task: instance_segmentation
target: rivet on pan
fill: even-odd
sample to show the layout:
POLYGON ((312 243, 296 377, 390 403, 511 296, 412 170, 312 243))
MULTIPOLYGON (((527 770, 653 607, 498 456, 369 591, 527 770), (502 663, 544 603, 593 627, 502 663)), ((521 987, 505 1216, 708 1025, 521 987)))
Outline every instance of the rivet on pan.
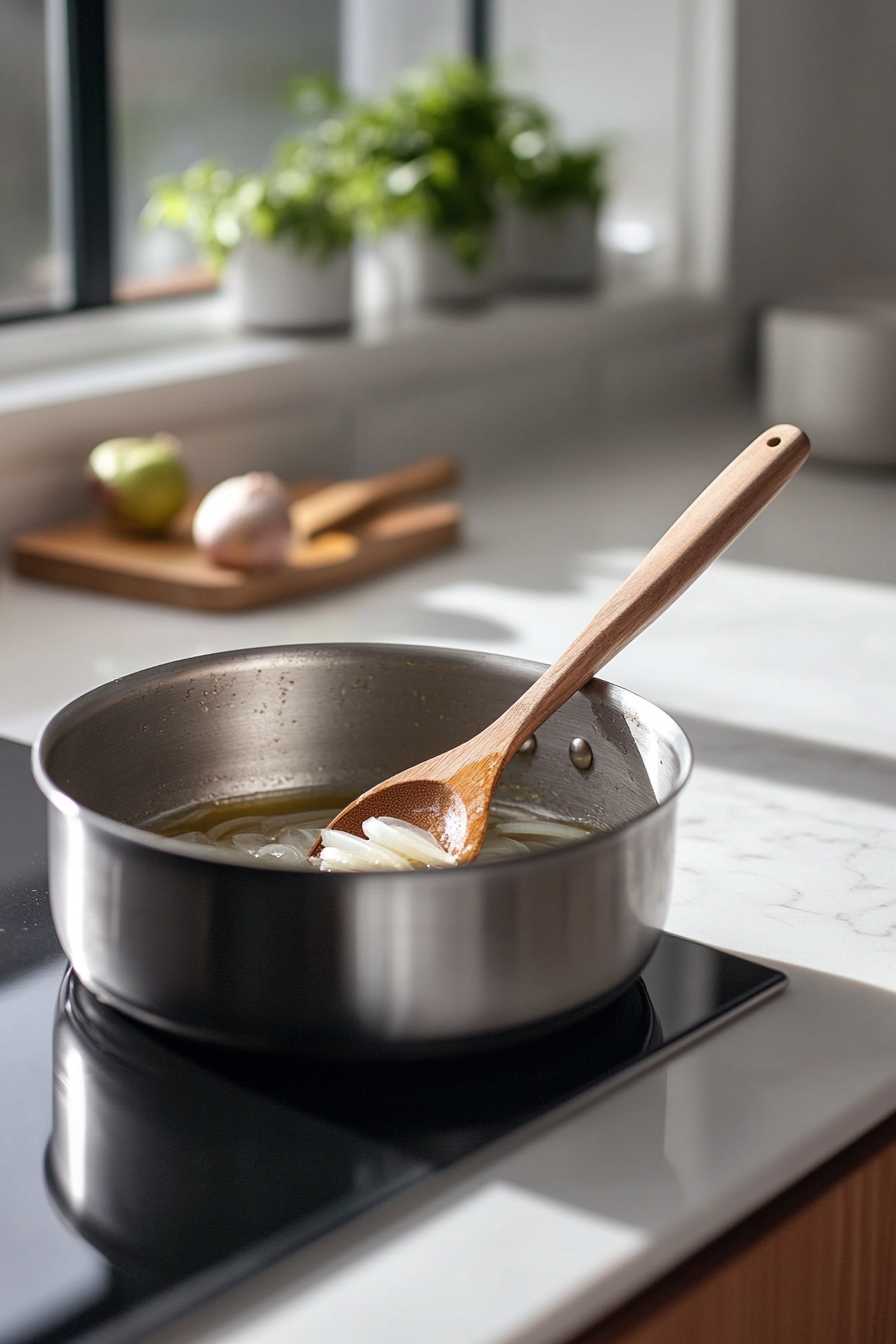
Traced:
POLYGON ((535 735, 530 735, 521 745, 518 749, 517 754, 524 756, 529 756, 535 753, 537 745, 537 740, 535 735))
POLYGON ((593 761, 593 755, 592 748, 586 740, 580 737, 576 737, 570 742, 569 751, 570 760, 576 768, 583 771, 588 769, 593 761))

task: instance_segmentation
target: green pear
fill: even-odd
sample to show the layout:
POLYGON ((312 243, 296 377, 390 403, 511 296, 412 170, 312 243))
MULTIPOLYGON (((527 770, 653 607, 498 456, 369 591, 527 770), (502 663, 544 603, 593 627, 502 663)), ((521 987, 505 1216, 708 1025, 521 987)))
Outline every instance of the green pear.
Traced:
POLYGON ((91 451, 88 461, 87 474, 96 495, 115 520, 130 530, 146 534, 160 533, 184 505, 189 489, 188 476, 180 458, 180 444, 172 435, 159 433, 150 438, 125 437, 105 441, 91 451))

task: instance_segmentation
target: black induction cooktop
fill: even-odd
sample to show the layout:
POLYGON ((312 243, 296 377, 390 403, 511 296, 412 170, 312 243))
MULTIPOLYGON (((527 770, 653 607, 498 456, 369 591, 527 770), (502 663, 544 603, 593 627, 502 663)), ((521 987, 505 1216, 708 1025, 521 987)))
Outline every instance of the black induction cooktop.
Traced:
POLYGON ((548 1036, 477 1056, 397 1063, 318 1063, 196 1046, 139 1025, 97 1001, 68 970, 55 940, 48 908, 43 801, 31 780, 27 747, 0 740, 0 1342, 92 1340, 97 1344, 134 1339, 273 1260, 573 1098, 628 1076, 784 987, 779 972, 665 933, 642 978, 608 1006, 548 1036))

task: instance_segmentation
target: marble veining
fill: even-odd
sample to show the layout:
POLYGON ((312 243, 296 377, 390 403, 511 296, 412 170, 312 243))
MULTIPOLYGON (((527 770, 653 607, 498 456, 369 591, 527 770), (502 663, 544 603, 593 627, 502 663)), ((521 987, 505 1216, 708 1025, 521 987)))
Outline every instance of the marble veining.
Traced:
POLYGON ((844 975, 896 991, 896 808, 698 765, 681 802, 675 889, 668 928, 684 936, 697 937, 750 954, 844 975))

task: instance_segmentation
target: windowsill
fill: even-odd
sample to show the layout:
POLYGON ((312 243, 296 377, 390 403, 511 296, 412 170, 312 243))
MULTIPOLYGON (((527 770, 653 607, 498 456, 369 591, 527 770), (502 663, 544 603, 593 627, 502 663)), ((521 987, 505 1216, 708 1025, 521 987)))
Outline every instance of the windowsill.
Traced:
POLYGON ((271 359, 273 343, 240 334, 225 303, 219 296, 204 296, 159 303, 126 305, 59 316, 0 329, 0 413, 120 391, 124 388, 187 380, 232 368, 271 359))
POLYGON ((348 333, 302 336, 241 330, 227 296, 216 295, 74 313, 0 329, 0 414, 140 389, 228 376, 236 372, 291 364, 355 362, 361 352, 413 346, 419 358, 420 343, 442 358, 478 363, 487 350, 489 363, 511 361, 527 349, 576 333, 626 342, 656 336, 719 311, 718 303, 681 292, 669 291, 645 296, 560 296, 510 299, 486 308, 398 315, 368 314, 348 333))

